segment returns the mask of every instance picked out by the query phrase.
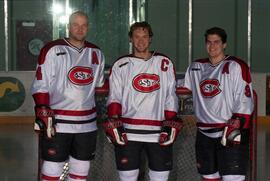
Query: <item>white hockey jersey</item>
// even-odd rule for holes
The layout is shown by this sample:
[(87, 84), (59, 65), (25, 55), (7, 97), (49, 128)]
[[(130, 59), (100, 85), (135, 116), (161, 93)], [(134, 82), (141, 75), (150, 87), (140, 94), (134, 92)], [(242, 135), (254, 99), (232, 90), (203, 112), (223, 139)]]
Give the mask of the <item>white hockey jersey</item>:
[(107, 105), (108, 105), (108, 112), (109, 116), (116, 115), (120, 115), (127, 133), (128, 140), (144, 142), (158, 142), (162, 122), (162, 120), (171, 118), (175, 116), (178, 109), (178, 99), (175, 92), (175, 73), (173, 64), (169, 58), (159, 53), (153, 53), (151, 57), (147, 60), (135, 57), (132, 55), (127, 55), (117, 60), (112, 67), (109, 79), (110, 89)]
[[(253, 95), (251, 81), (251, 77), (248, 65), (244, 61), (232, 56), (226, 56), (226, 58), (216, 65), (212, 65), (208, 59), (200, 59), (194, 62), (189, 66), (185, 75), (185, 80), (184, 87), (185, 87), (192, 91), (194, 108), (197, 119), (197, 126), (202, 130), (207, 130), (211, 128), (222, 128), (224, 127), (227, 122), (233, 115), (246, 118), (246, 121), (244, 127), (248, 128), (250, 123), (251, 117), (253, 110)], [(210, 133), (202, 132), (205, 134), (212, 137), (217, 137), (221, 136), (223, 128), (219, 132)]]
[(63, 133), (76, 133), (93, 131), (97, 129), (96, 123), (95, 92), (95, 87), (103, 86), (104, 80), (104, 58), (103, 54), (97, 46), (86, 41), (83, 48), (79, 49), (69, 43), (67, 39), (59, 39), (49, 43), (42, 48), (40, 53), (36, 72), (36, 76), (33, 82), (31, 89), (36, 105), (40, 104), (49, 105), (53, 110), (55, 114), (55, 118), (57, 119), (56, 131)]

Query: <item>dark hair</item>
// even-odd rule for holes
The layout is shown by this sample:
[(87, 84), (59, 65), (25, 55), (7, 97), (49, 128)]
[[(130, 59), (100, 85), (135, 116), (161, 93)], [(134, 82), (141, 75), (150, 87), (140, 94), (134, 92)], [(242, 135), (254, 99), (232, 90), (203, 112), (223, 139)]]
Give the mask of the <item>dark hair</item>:
[(153, 35), (152, 29), (150, 25), (150, 24), (145, 21), (141, 22), (135, 22), (135, 23), (131, 25), (129, 33), (128, 32), (129, 37), (132, 37), (134, 31), (139, 28), (147, 29), (148, 32), (150, 37), (154, 36)]
[(204, 35), (205, 37), (205, 43), (207, 40), (208, 35), (219, 35), (217, 36), (221, 37), (222, 42), (223, 44), (227, 42), (227, 35), (224, 29), (217, 27), (213, 27), (207, 30), (206, 31)]

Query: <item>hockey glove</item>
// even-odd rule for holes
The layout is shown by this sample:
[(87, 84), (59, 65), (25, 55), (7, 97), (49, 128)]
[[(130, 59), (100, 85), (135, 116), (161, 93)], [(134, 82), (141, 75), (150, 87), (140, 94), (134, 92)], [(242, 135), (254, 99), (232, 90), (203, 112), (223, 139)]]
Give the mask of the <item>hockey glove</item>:
[(126, 145), (128, 143), (127, 136), (124, 129), (123, 124), (121, 120), (117, 118), (109, 118), (108, 120), (102, 123), (107, 137), (109, 141), (117, 145)]
[(43, 105), (36, 105), (35, 108), (36, 120), (35, 118), (34, 130), (37, 132), (46, 132), (47, 137), (50, 138), (55, 135), (55, 120), (53, 111), (49, 106)]
[(223, 135), (221, 140), (221, 144), (224, 146), (232, 146), (238, 144), (240, 144), (241, 140), (241, 133), (240, 128), (241, 130), (241, 122), (240, 118), (236, 117), (237, 118), (232, 118), (228, 121), (227, 125), (224, 129)]
[(163, 125), (161, 131), (159, 140), (159, 144), (162, 146), (167, 146), (173, 144), (177, 137), (179, 133), (183, 126), (183, 124), (182, 120), (165, 120), (164, 122), (163, 120)]

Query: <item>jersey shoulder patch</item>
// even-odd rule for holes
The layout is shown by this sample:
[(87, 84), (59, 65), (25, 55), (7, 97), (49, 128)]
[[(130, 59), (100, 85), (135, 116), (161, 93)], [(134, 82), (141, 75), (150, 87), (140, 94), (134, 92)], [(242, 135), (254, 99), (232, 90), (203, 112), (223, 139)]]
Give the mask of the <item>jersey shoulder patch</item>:
[(209, 63), (210, 62), (208, 58), (204, 58), (200, 59), (196, 59), (195, 61), (192, 62), (197, 63)]
[(251, 83), (251, 77), (249, 67), (247, 63), (241, 59), (234, 56), (230, 56), (225, 59), (232, 62), (232, 63), (236, 63), (240, 66), (243, 80), (247, 82), (247, 83)]
[(89, 48), (93, 48), (100, 49), (98, 46), (90, 42), (86, 41), (85, 42), (85, 47)]
[(38, 64), (41, 65), (45, 62), (45, 58), (49, 50), (50, 50), (54, 47), (60, 45), (68, 45), (64, 39), (58, 39), (53, 41), (52, 41), (48, 43), (41, 49), (38, 60)]
[(121, 68), (128, 64), (129, 62), (129, 58), (128, 60), (129, 56), (131, 59), (133, 57), (132, 54), (128, 54), (130, 55), (125, 55), (120, 57), (114, 62), (113, 67), (116, 66), (119, 68)]
[(171, 58), (166, 55), (158, 52), (154, 52), (153, 55), (154, 56), (162, 56), (170, 60), (170, 59)]

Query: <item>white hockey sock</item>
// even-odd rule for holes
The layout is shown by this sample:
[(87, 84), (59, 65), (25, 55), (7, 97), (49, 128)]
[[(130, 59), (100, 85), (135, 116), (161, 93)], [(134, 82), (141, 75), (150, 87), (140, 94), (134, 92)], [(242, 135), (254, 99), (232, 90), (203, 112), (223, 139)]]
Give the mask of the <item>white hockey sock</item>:
[(41, 171), (42, 175), (42, 180), (45, 181), (49, 180), (53, 178), (55, 178), (55, 180), (59, 180), (60, 175), (62, 174), (63, 168), (65, 162), (56, 162), (48, 161), (44, 160), (43, 162)]
[(149, 170), (149, 175), (150, 181), (167, 181), (169, 176), (170, 171), (154, 171), (150, 169)]
[(69, 162), (69, 170), (68, 181), (86, 181), (90, 167), (90, 161), (86, 161), (78, 160), (72, 157), (70, 157)]
[(217, 173), (206, 175), (202, 175), (204, 181), (209, 181), (214, 180), (212, 181), (221, 180), (221, 176), (220, 176), (219, 172), (215, 172)]
[(137, 180), (139, 173), (139, 169), (135, 169), (137, 170), (122, 171), (118, 171), (119, 175), (121, 181), (137, 181)]
[(222, 181), (245, 181), (245, 176), (243, 175), (223, 175), (222, 177)]

